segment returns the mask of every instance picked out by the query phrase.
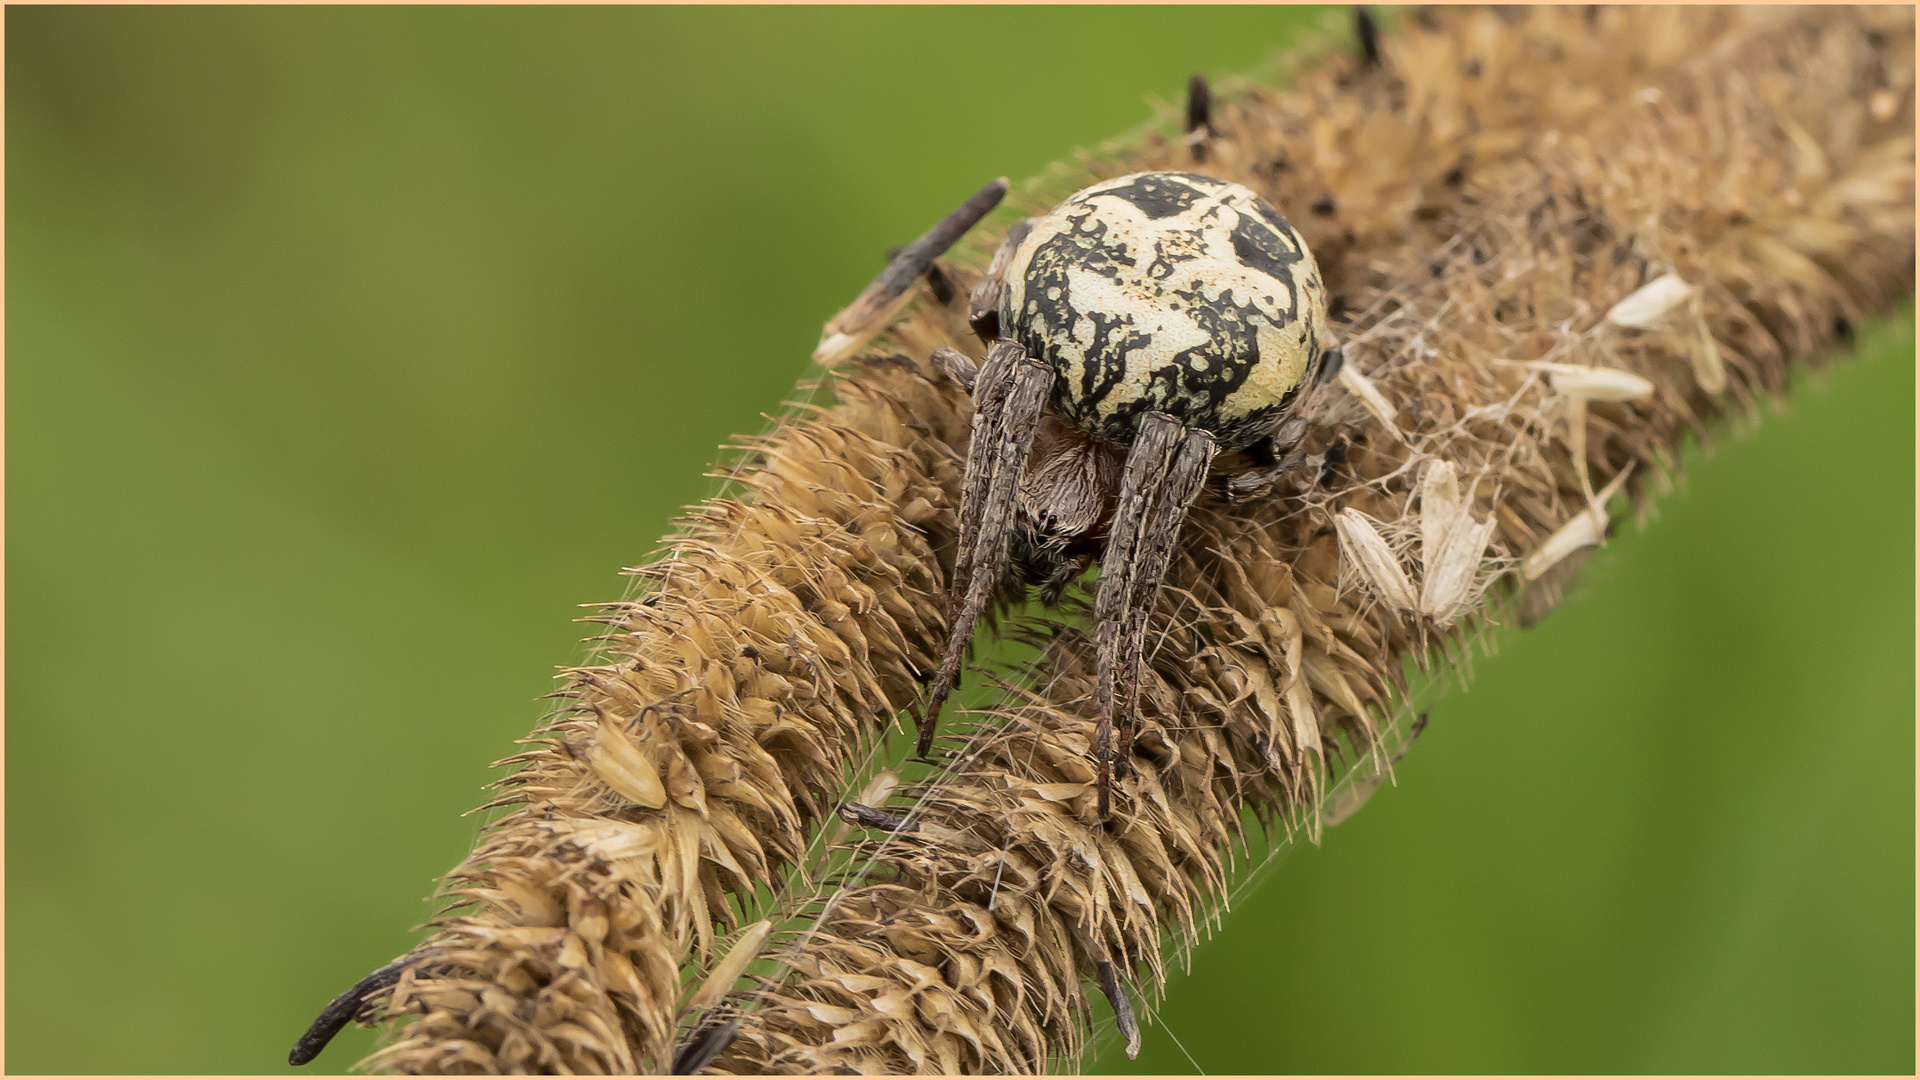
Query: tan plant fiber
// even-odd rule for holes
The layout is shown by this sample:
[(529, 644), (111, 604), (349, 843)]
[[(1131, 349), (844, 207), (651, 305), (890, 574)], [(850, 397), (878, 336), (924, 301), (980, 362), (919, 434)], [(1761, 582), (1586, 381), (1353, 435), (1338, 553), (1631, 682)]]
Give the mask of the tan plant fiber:
[(519, 805), (494, 825), (449, 880), (449, 899), (472, 909), (443, 918), (417, 954), (430, 959), (393, 991), (388, 1010), (425, 1014), (371, 1062), (403, 1071), (555, 1071), (628, 1073), (667, 1066), (674, 1040), (683, 966), (692, 954), (716, 961), (715, 930), (740, 925), (738, 905), (796, 860), (831, 807), (859, 742), (909, 701), (943, 634), (941, 571), (933, 551), (952, 540), (951, 491), (958, 487), (965, 419), (930, 382), (904, 372), (839, 386), (841, 405), (828, 416), (787, 426), (756, 444), (759, 466), (742, 478), (752, 498), (697, 507), (665, 558), (635, 572), (655, 586), (636, 602), (606, 605), (606, 664), (574, 670), (562, 692), (570, 710), (534, 736), (520, 770), (502, 782), (503, 802)]
[[(1312, 396), (1306, 458), (1267, 496), (1232, 503), (1216, 491), (1195, 506), (1153, 625), (1135, 766), (1104, 825), (1093, 812), (1091, 645), (1074, 625), (1009, 623), (1042, 645), (1042, 662), (999, 710), (942, 738), (951, 767), (917, 783), (869, 785), (886, 803), (833, 862), (808, 853), (873, 740), (909, 705), (944, 643), (945, 581), (970, 412), (964, 395), (928, 362), (939, 345), (983, 354), (963, 325), (966, 287), (998, 236), (983, 228), (944, 269), (950, 303), (926, 288), (868, 350), (829, 377), (836, 403), (755, 441), (740, 473), (744, 495), (696, 507), (636, 601), (607, 607), (606, 663), (571, 672), (565, 712), (537, 733), (501, 800), (514, 805), (448, 880), (451, 909), (376, 1006), (409, 1022), (366, 1065), (408, 1072), (664, 1070), (695, 1024), (726, 1019), (739, 1029), (710, 1067), (721, 1072), (1026, 1072), (1073, 1065), (1086, 1037), (1088, 981), (1151, 998), (1161, 986), (1166, 943), (1189, 940), (1218, 913), (1246, 829), (1312, 830), (1353, 807), (1326, 797), (1341, 782), (1377, 778), (1408, 725), (1406, 663), (1444, 662), (1504, 604), (1550, 603), (1556, 568), (1539, 556), (1571, 522), (1593, 527), (1619, 484), (1638, 504), (1672, 470), (1680, 438), (1785, 387), (1789, 361), (1817, 359), (1842, 330), (1911, 291), (1913, 278), (1913, 9), (1902, 9), (1437, 10), (1384, 39), (1381, 67), (1330, 51), (1288, 73), (1288, 88), (1221, 86), (1209, 133), (1183, 139), (1161, 125), (1025, 188), (1019, 209), (1034, 213), (1094, 177), (1162, 167), (1206, 172), (1249, 184), (1283, 209), (1313, 247), (1334, 300), (1351, 373)], [(1340, 552), (1341, 513), (1363, 514), (1402, 575), (1405, 603), (1384, 603)], [(764, 957), (742, 990), (703, 1010), (748, 951), (716, 936), (749, 923)], [(1688, 289), (1633, 310), (1634, 326), (1606, 319), (1618, 303), (1670, 273)], [(1520, 592), (1517, 568), (1530, 556), (1541, 579)], [(796, 866), (805, 880), (776, 896), (767, 889)]]

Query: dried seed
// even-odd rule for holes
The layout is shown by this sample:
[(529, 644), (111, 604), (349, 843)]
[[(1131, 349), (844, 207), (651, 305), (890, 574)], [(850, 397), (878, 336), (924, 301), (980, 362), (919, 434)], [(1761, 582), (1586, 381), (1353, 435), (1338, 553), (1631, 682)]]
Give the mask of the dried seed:
[(1804, 189), (1823, 183), (1829, 176), (1829, 166), (1827, 157), (1816, 140), (1798, 123), (1789, 116), (1783, 115), (1780, 120), (1781, 127), (1787, 133), (1795, 151), (1793, 155), (1795, 182)]
[(1456, 469), (1450, 461), (1435, 459), (1423, 474), (1420, 489), (1420, 507), (1423, 563), (1430, 569), (1443, 545), (1446, 530), (1452, 526), (1462, 509)]
[(1587, 546), (1599, 544), (1604, 538), (1608, 518), (1606, 512), (1590, 505), (1565, 523), (1522, 562), (1521, 573), (1526, 580), (1533, 581), (1574, 551)]
[(1564, 524), (1522, 561), (1521, 572), (1525, 580), (1534, 581), (1573, 552), (1583, 547), (1602, 543), (1610, 520), (1605, 505), (1619, 489), (1633, 469), (1629, 464), (1593, 500), (1588, 507)]
[(1605, 317), (1606, 321), (1618, 326), (1642, 330), (1655, 329), (1670, 311), (1693, 295), (1695, 289), (1674, 273), (1668, 273), (1640, 287), (1610, 308)]
[(666, 790), (654, 764), (624, 731), (620, 730), (610, 715), (602, 713), (600, 730), (588, 755), (589, 762), (596, 775), (612, 789), (637, 804), (648, 809), (661, 809), (667, 802)]
[(1397, 611), (1411, 611), (1416, 609), (1415, 591), (1393, 552), (1369, 518), (1355, 510), (1345, 509), (1335, 519), (1340, 547), (1349, 562), (1382, 600)]
[(1629, 401), (1651, 396), (1654, 390), (1652, 382), (1636, 374), (1617, 368), (1542, 362), (1527, 365), (1546, 374), (1553, 389), (1557, 393), (1596, 401)]
[(751, 962), (755, 959), (771, 932), (774, 924), (769, 920), (762, 920), (747, 927), (722, 959), (712, 970), (691, 999), (688, 1008), (694, 1011), (703, 1011), (716, 1005), (723, 999)]
[(1452, 623), (1470, 604), (1482, 556), (1493, 531), (1493, 519), (1476, 522), (1462, 496), (1453, 463), (1436, 459), (1421, 476), (1420, 495), (1422, 580), (1418, 606), (1421, 613), (1443, 626)]
[(1395, 425), (1396, 409), (1349, 358), (1348, 362), (1341, 364), (1338, 376), (1340, 383), (1351, 393), (1359, 398), (1368, 411), (1390, 430), (1397, 431)]
[(1463, 506), (1458, 517), (1446, 532), (1436, 560), (1425, 566), (1420, 601), (1420, 612), (1442, 626), (1449, 625), (1471, 605), (1473, 587), (1487, 545), (1494, 529), (1494, 520), (1475, 521)]
[(1719, 347), (1704, 317), (1699, 310), (1700, 302), (1697, 294), (1694, 301), (1696, 329), (1696, 339), (1690, 358), (1696, 380), (1702, 391), (1716, 396), (1727, 388), (1727, 378)]
[[(614, 820), (601, 820), (580, 824), (566, 838), (581, 850), (610, 861), (643, 857), (657, 851), (664, 838), (661, 830)], [(682, 815), (685, 821), (695, 821), (690, 815)]]

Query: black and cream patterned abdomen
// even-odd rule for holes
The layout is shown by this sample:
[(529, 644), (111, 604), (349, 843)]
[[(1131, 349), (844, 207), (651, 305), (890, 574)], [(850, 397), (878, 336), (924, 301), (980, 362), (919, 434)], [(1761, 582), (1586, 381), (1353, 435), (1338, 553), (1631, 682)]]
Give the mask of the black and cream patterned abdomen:
[(1242, 185), (1186, 173), (1141, 173), (1109, 180), (1080, 191), (1034, 225), (1007, 266), (1000, 318), (1004, 333), (1053, 369), (1052, 408), (1081, 428), (1106, 439), (1129, 443), (1144, 412), (1162, 411), (1214, 434), (1223, 452), (1243, 448), (1274, 429), (1315, 367), (1326, 316), (1322, 284), (1314, 260), (1296, 231), (1264, 200)]

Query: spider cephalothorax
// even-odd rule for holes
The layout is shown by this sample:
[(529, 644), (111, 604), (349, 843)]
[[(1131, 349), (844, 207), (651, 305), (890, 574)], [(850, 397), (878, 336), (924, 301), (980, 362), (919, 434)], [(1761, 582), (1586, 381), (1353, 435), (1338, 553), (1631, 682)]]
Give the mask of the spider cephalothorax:
[[(1300, 236), (1270, 204), (1242, 185), (1196, 174), (1154, 171), (1113, 178), (1075, 193), (1046, 215), (1012, 227), (971, 298), (970, 323), (989, 348), (982, 367), (949, 349), (935, 353), (941, 367), (970, 391), (976, 410), (964, 479), (948, 648), (921, 715), (919, 750), (925, 756), (974, 628), (1007, 580), (1036, 584), (1049, 604), (1097, 557), (1102, 565), (1096, 598), (1099, 813), (1108, 813), (1110, 775), (1124, 776), (1131, 749), (1146, 625), (1186, 514), (1222, 452), (1271, 466), (1281, 444), (1298, 437), (1301, 424), (1282, 425), (1327, 354), (1325, 294), (1318, 269)], [(1005, 182), (995, 182), (922, 240), (949, 242), (997, 202)], [(1110, 745), (1116, 724), (1121, 738), (1116, 763)]]

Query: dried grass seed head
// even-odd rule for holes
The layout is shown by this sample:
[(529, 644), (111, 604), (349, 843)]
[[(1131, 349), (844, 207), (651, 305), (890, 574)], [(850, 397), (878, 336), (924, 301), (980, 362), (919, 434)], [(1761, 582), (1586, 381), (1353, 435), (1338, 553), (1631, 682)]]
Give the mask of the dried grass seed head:
[[(996, 936), (913, 938), (865, 954), (871, 919), (830, 920), (718, 1067), (731, 1071), (816, 1071), (835, 1067), (1037, 1069), (1031, 1038), (1054, 1039), (1048, 1057), (1078, 1052), (1081, 1035), (1052, 1026), (1075, 1002), (1060, 973), (1138, 957), (1147, 993), (1155, 984), (1153, 962), (1105, 927), (1132, 894), (1110, 860), (1048, 854), (1121, 850), (1167, 928), (1189, 928), (1204, 920), (1238, 823), (1210, 777), (1229, 776), (1232, 796), (1283, 820), (1326, 790), (1321, 758), (1354, 760), (1377, 746), (1401, 666), (1419, 640), (1390, 609), (1337, 589), (1341, 521), (1399, 522), (1414, 508), (1421, 460), (1445, 460), (1462, 476), (1492, 475), (1487, 546), (1529, 552), (1590, 506), (1586, 465), (1621, 493), (1636, 463), (1661, 464), (1684, 433), (1703, 433), (1721, 407), (1684, 342), (1653, 332), (1584, 334), (1581, 327), (1654, 276), (1644, 268), (1683, 248), (1705, 265), (1701, 317), (1729, 347), (1724, 388), (1739, 400), (1783, 386), (1787, 356), (1804, 356), (1831, 331), (1818, 281), (1756, 277), (1744, 260), (1755, 232), (1790, 230), (1814, 201), (1729, 235), (1711, 219), (1721, 193), (1640, 167), (1729, 146), (1735, 123), (1720, 101), (1730, 71), (1772, 86), (1768, 96), (1740, 101), (1738, 159), (1750, 165), (1779, 155), (1763, 116), (1783, 108), (1811, 114), (1858, 99), (1855, 71), (1890, 71), (1911, 117), (1911, 47), (1879, 66), (1875, 51), (1911, 39), (1911, 16), (1826, 10), (1787, 14), (1709, 9), (1601, 10), (1592, 26), (1581, 12), (1537, 8), (1511, 21), (1469, 10), (1435, 12), (1433, 31), (1386, 39), (1381, 50), (1401, 87), (1355, 80), (1335, 63), (1301, 73), (1302, 89), (1217, 96), (1207, 167), (1237, 178), (1284, 155), (1290, 169), (1258, 178), (1271, 191), (1329, 190), (1336, 215), (1301, 221), (1331, 291), (1362, 315), (1347, 340), (1354, 371), (1399, 407), (1352, 445), (1326, 492), (1303, 495), (1333, 518), (1292, 512), (1300, 490), (1276, 489), (1272, 505), (1196, 504), (1155, 618), (1166, 634), (1142, 679), (1142, 762), (1103, 841), (1081, 797), (1039, 803), (1002, 801), (1025, 783), (1083, 784), (1093, 657), (1086, 637), (1051, 630), (1043, 667), (978, 739), (968, 769), (900, 805), (952, 824), (976, 846), (930, 848), (905, 836), (873, 846), (885, 879), (850, 893), (901, 918), (994, 915)], [(1853, 265), (1863, 304), (1882, 304), (1911, 285), (1911, 156), (1897, 182), (1848, 207), (1860, 222), (1891, 216), (1889, 233), (1862, 226), (1827, 235), (1823, 266)], [(923, 1009), (911, 1024), (867, 1002), (974, 983), (901, 981), (888, 958), (926, 953), (973, 973), (1008, 942), (1062, 941), (1079, 960), (1068, 966), (1053, 948), (1027, 958), (1019, 980), (955, 1018)], [(1611, 368), (1651, 382), (1652, 394), (1592, 404), (1578, 459), (1547, 395), (1514, 399), (1524, 372), (1493, 362), (1503, 357)], [(1156, 166), (1191, 147), (1171, 141), (1131, 150), (1114, 174)], [(1763, 200), (1770, 178), (1748, 167), (1736, 195), (1751, 206)], [(1633, 94), (1652, 83), (1666, 112), (1650, 126)], [(974, 1040), (984, 1025), (1026, 1036), (1017, 1046)], [(1481, 61), (1484, 82), (1450, 82), (1467, 57)], [(1828, 154), (1845, 130), (1811, 125)], [(837, 1029), (806, 1010), (832, 998)], [(1905, 36), (1874, 23), (1905, 18)], [(1447, 172), (1463, 161), (1466, 182), (1449, 183)], [(1438, 473), (1436, 511), (1451, 502)], [(1429, 245), (1428, 222), (1451, 230)], [(1860, 139), (1859, 158), (1886, 152)]]
[[(1590, 509), (1587, 468), (1622, 493), (1631, 465), (1661, 466), (1681, 437), (1784, 386), (1787, 364), (1912, 287), (1912, 9), (1633, 9), (1433, 12), (1427, 26), (1378, 41), (1379, 63), (1361, 74), (1339, 57), (1301, 66), (1285, 91), (1238, 84), (1215, 94), (1204, 141), (1150, 134), (1023, 193), (1031, 212), (1106, 176), (1201, 167), (1282, 205), (1325, 206), (1294, 222), (1346, 318), (1348, 367), (1389, 406), (1371, 414), (1343, 394), (1308, 403), (1313, 479), (1243, 505), (1197, 501), (1154, 611), (1134, 775), (1116, 787), (1115, 825), (1098, 827), (1091, 798), (1097, 649), (1079, 630), (1046, 628), (1043, 663), (976, 740), (965, 772), (897, 789), (888, 806), (939, 828), (853, 841), (876, 871), (822, 900), (794, 897), (782, 916), (818, 917), (805, 941), (768, 937), (784, 973), (759, 983), (735, 1039), (711, 1059), (718, 1071), (1037, 1071), (1074, 1058), (1085, 1044), (1085, 982), (1109, 963), (1151, 1000), (1163, 976), (1162, 933), (1188, 941), (1218, 912), (1248, 807), (1275, 829), (1318, 828), (1316, 807), (1342, 764), (1370, 758), (1398, 725), (1403, 660), (1425, 648), (1395, 612), (1339, 588), (1341, 515), (1401, 521), (1418, 498), (1416, 456), (1496, 478), (1491, 545), (1534, 553)], [(680, 1007), (683, 965), (703, 973), (747, 878), (795, 863), (872, 735), (914, 692), (946, 639), (944, 599), (969, 422), (968, 394), (929, 361), (936, 346), (979, 359), (966, 308), (916, 290), (869, 356), (846, 367), (833, 407), (760, 439), (742, 477), (749, 497), (696, 509), (642, 601), (607, 607), (609, 663), (569, 673), (565, 713), (542, 730), (503, 793), (515, 806), (448, 882), (452, 912), (367, 1005), (412, 1020), (370, 1065), (404, 1071), (625, 1071), (663, 1067), (697, 1019)], [(1613, 367), (1651, 381), (1651, 396), (1590, 406), (1580, 453), (1500, 358)], [(1613, 305), (1669, 270), (1696, 284), (1697, 325), (1584, 334)], [(668, 796), (657, 809), (644, 778), (624, 794), (593, 762), (607, 731), (629, 732)], [(964, 292), (984, 251), (941, 265)], [(1327, 422), (1359, 435), (1337, 444)]]

